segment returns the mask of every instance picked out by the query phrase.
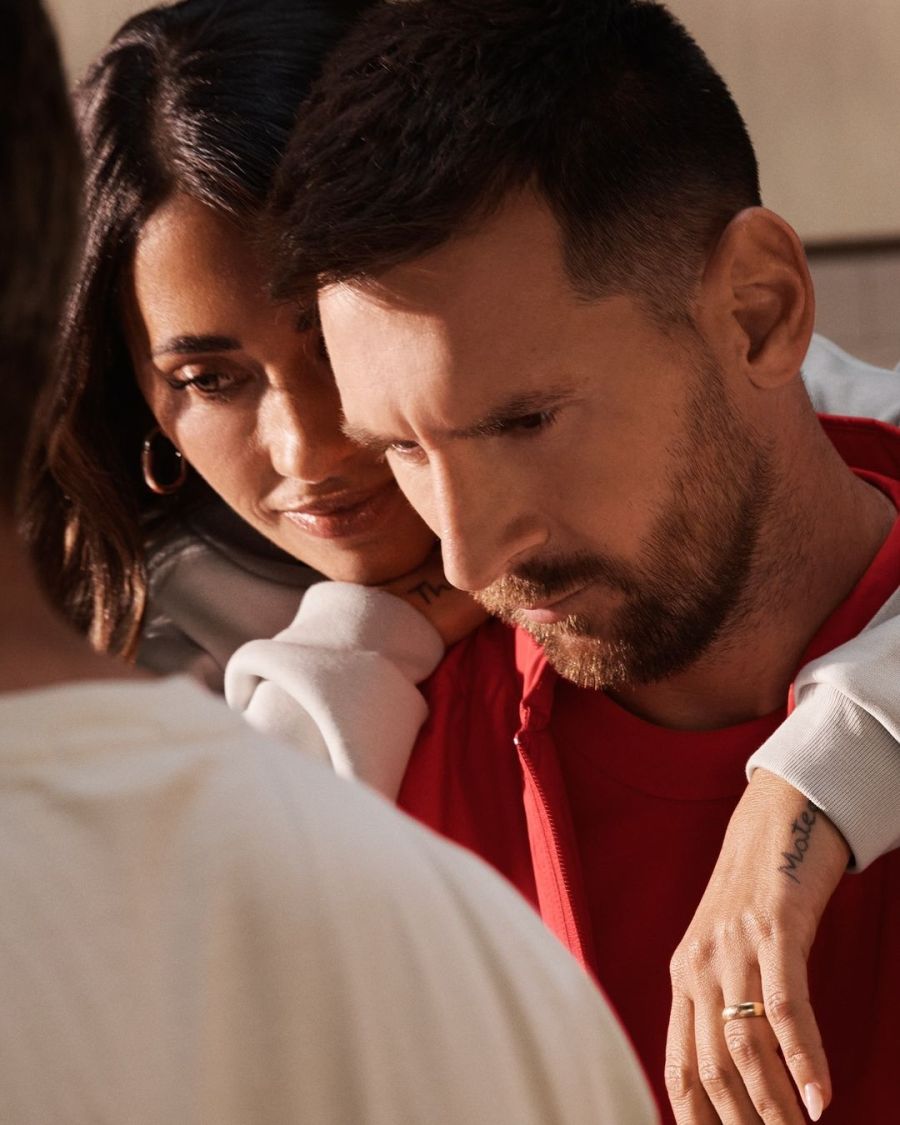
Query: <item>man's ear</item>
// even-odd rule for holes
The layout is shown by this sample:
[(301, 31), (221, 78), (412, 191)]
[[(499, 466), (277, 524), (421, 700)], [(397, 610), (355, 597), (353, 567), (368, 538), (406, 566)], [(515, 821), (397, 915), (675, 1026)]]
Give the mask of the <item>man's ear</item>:
[(751, 383), (762, 390), (786, 384), (797, 375), (808, 348), (814, 327), (815, 309), (813, 288), (803, 248), (792, 227), (771, 211), (760, 207), (742, 211), (729, 222), (708, 260), (701, 287), (700, 320), (706, 320), (707, 338), (719, 340), (730, 365), (737, 363)]

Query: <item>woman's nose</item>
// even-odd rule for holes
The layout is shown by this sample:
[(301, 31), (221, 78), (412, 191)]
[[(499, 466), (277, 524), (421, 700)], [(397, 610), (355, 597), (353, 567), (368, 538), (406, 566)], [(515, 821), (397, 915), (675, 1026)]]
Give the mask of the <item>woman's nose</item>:
[(267, 405), (263, 438), (273, 468), (282, 477), (310, 482), (316, 482), (343, 475), (351, 462), (359, 458), (360, 450), (342, 433), (338, 402), (318, 403), (301, 402), (289, 394), (280, 394)]

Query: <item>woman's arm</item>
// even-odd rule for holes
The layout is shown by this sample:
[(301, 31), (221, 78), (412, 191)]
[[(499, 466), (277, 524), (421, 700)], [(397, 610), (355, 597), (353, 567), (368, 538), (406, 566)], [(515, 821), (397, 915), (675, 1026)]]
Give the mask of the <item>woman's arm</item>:
[(415, 686), (431, 673), (443, 655), (444, 645), (436, 629), (405, 601), (385, 591), (346, 583), (324, 582), (309, 589), (292, 624), (270, 640), (253, 640), (237, 650), (225, 668), (225, 699), (255, 727), (281, 737), (330, 761), (338, 774), (359, 778), (393, 800), (398, 791), (416, 735), (427, 714), (426, 702)]
[(748, 762), (748, 777), (758, 767), (782, 777), (826, 814), (847, 841), (852, 854), (853, 869), (860, 870), (900, 843), (900, 590), (886, 604), (866, 630), (847, 644), (802, 669), (793, 685), (797, 704), (794, 712)]
[[(667, 1073), (678, 1120), (698, 1124), (717, 1121), (706, 1097), (699, 1060), (716, 1057), (723, 1037), (731, 1059), (732, 1081), (744, 1083), (755, 1106), (776, 1103), (792, 1122), (790, 1076), (814, 1121), (831, 1100), (830, 1074), (807, 988), (807, 961), (823, 911), (853, 856), (858, 870), (900, 843), (900, 590), (859, 637), (801, 670), (795, 683), (796, 710), (749, 762), (750, 783), (731, 819), (717, 864), (699, 907), (671, 962), (673, 1001), (667, 1048)], [(766, 1020), (737, 1020), (723, 1026), (718, 1016), (724, 1002), (762, 999), (766, 1006)]]
[(408, 574), (383, 585), (383, 589), (400, 597), (425, 617), (436, 629), (448, 647), (465, 637), (487, 619), (487, 613), (474, 599), (471, 595), (450, 585), (444, 573), (440, 548), (436, 547), (424, 564)]
[[(706, 1094), (745, 1088), (759, 1115), (735, 1118), (735, 1122), (766, 1120), (802, 1125), (794, 1085), (814, 1122), (832, 1099), (829, 1069), (807, 987), (807, 960), (824, 910), (847, 867), (848, 848), (837, 830), (806, 798), (781, 779), (758, 768), (731, 818), (713, 874), (696, 912), (670, 963), (673, 997), (666, 1053), (666, 1081), (679, 1125), (713, 1125), (720, 1120)], [(766, 1018), (722, 1021), (722, 1006), (747, 1001), (763, 1001)]]

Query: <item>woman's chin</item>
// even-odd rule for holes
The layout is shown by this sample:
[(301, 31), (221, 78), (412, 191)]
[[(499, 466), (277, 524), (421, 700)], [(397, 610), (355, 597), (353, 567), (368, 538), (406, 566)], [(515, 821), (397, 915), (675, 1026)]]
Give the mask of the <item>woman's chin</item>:
[(415, 544), (416, 550), (394, 551), (378, 555), (374, 552), (355, 552), (349, 549), (341, 554), (335, 551), (333, 559), (325, 560), (320, 565), (309, 563), (331, 580), (348, 582), (371, 586), (392, 584), (409, 575), (411, 583), (434, 551), (435, 541), (432, 537), (427, 543)]

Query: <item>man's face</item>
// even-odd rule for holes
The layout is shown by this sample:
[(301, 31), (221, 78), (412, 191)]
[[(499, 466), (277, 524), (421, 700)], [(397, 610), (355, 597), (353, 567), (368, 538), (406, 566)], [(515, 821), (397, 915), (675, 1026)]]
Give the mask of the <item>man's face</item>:
[(665, 331), (629, 296), (590, 302), (576, 296), (565, 274), (557, 226), (545, 207), (527, 198), (510, 204), (479, 231), (385, 274), (375, 286), (334, 286), (321, 295), (321, 315), (350, 433), (385, 454), (405, 494), (442, 541), (446, 573), (452, 584), (475, 592), (488, 609), (534, 634), (559, 672), (583, 686), (609, 687), (658, 681), (693, 664), (740, 609), (771, 481), (766, 449), (737, 421), (727, 379), (691, 329)]

